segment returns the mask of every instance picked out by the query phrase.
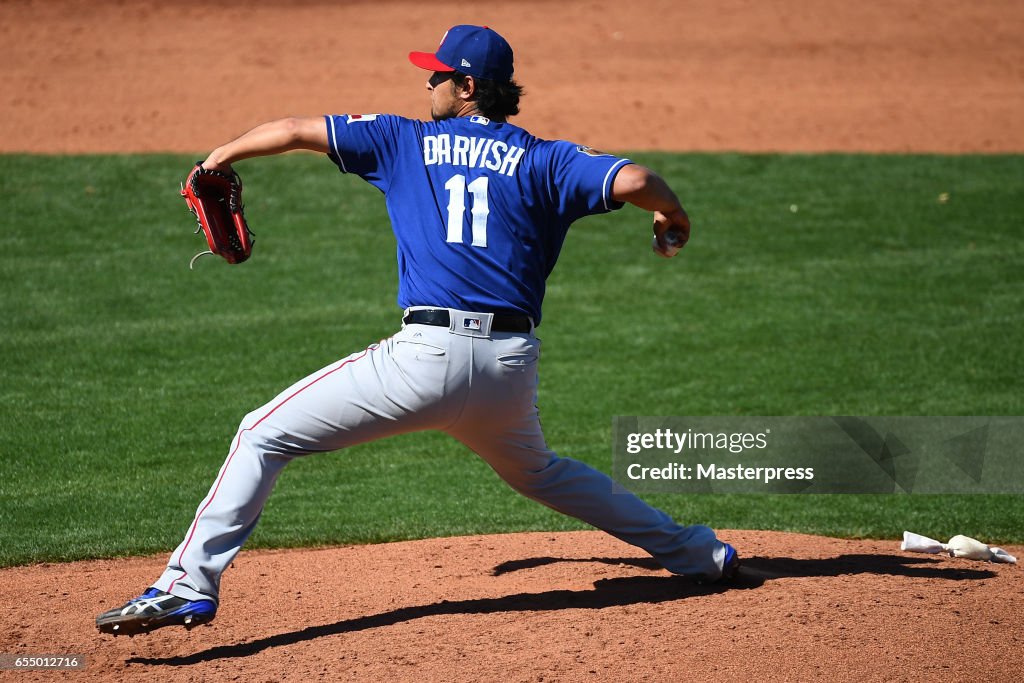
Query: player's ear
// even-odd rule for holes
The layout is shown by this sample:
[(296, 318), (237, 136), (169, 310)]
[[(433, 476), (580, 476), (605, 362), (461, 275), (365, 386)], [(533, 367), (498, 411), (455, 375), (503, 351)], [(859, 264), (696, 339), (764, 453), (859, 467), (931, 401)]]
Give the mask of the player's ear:
[(476, 84), (474, 79), (471, 75), (466, 75), (461, 85), (457, 86), (456, 93), (457, 97), (463, 100), (470, 100), (475, 95), (476, 89)]

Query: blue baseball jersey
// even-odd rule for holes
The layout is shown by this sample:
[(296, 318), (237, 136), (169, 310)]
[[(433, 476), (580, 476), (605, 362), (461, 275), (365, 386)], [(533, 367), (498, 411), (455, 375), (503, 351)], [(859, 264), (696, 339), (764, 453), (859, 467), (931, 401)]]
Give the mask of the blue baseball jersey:
[(331, 158), (343, 173), (355, 173), (382, 191), (397, 242), (400, 307), (437, 306), (469, 311), (527, 314), (539, 325), (546, 280), (554, 266), (571, 223), (584, 216), (611, 211), (623, 206), (610, 198), (615, 173), (630, 161), (568, 142), (539, 139), (513, 124), (493, 122), (483, 116), (461, 117), (436, 122), (373, 114), (326, 116)]

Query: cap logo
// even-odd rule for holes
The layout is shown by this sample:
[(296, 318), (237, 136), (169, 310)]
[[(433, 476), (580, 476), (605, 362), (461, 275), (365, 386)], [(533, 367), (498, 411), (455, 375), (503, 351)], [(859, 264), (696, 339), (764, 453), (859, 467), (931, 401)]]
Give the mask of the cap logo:
[(472, 66), (470, 62), (468, 62), (464, 57), (461, 61), (461, 66), (463, 67), (467, 67), (471, 68)]

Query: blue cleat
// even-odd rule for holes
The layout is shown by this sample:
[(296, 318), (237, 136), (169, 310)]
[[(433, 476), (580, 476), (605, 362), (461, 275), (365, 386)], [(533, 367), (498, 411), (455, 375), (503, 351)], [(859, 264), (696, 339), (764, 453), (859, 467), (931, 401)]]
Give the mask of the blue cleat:
[(727, 543), (725, 545), (726, 552), (723, 562), (723, 571), (719, 581), (724, 582), (730, 581), (736, 578), (741, 564), (739, 556), (734, 547)]
[(131, 600), (124, 606), (110, 610), (98, 616), (96, 620), (97, 627), (101, 633), (132, 636), (142, 633), (146, 633), (162, 627), (180, 625), (188, 629), (213, 621), (218, 606), (211, 600), (192, 601), (172, 595), (154, 588), (149, 588), (139, 597)]

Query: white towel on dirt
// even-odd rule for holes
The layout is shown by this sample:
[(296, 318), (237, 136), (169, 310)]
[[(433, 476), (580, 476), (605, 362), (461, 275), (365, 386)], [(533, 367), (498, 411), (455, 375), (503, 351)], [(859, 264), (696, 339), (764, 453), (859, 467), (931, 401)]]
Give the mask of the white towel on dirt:
[(953, 556), (973, 559), (1016, 564), (1016, 558), (1001, 548), (988, 546), (975, 539), (960, 535), (952, 537), (948, 543), (943, 543), (925, 536), (908, 531), (904, 531), (901, 550), (934, 554), (946, 552)]

